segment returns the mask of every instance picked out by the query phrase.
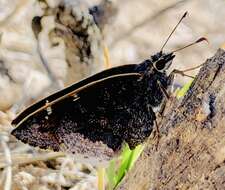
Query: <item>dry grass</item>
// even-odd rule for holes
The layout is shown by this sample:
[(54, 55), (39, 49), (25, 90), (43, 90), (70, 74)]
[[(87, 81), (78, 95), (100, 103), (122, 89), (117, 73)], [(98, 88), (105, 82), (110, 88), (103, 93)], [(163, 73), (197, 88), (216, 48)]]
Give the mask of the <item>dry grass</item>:
[(1, 170), (0, 175), (1, 176), (0, 183), (0, 189), (9, 190), (11, 189), (16, 190), (25, 190), (27, 189), (32, 190), (41, 189), (46, 190), (61, 189), (68, 188), (72, 190), (81, 189), (97, 189), (96, 170), (90, 165), (86, 164), (76, 163), (72, 155), (66, 155), (60, 152), (43, 151), (38, 149), (34, 149), (17, 141), (14, 137), (10, 136), (10, 131), (12, 130), (11, 121), (14, 116), (11, 112), (0, 112), (0, 166)]

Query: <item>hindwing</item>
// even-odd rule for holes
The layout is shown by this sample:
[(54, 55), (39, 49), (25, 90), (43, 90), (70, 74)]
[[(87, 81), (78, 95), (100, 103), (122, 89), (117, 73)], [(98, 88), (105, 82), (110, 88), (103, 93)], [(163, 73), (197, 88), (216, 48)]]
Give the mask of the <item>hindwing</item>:
[[(144, 141), (150, 134), (152, 130), (155, 115), (150, 106), (146, 94), (146, 87), (142, 83), (141, 74), (137, 73), (126, 73), (113, 75), (96, 80), (88, 83), (68, 92), (64, 95), (49, 101), (48, 97), (41, 101), (43, 105), (37, 109), (23, 117), (14, 121), (17, 127), (11, 133), (22, 141), (31, 145), (46, 149), (49, 148), (56, 151), (65, 150), (74, 153), (81, 153), (85, 156), (91, 155), (98, 158), (100, 154), (105, 157), (110, 158), (114, 152), (119, 149), (124, 141), (132, 148)], [(57, 93), (50, 96), (49, 98), (59, 95)]]

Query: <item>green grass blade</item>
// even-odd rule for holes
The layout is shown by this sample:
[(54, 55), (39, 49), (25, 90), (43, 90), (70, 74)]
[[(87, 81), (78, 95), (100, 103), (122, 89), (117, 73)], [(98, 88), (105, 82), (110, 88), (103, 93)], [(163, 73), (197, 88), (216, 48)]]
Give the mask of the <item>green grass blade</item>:
[(189, 89), (193, 81), (192, 79), (191, 81), (187, 82), (182, 88), (177, 91), (176, 95), (177, 99), (179, 99), (185, 95)]

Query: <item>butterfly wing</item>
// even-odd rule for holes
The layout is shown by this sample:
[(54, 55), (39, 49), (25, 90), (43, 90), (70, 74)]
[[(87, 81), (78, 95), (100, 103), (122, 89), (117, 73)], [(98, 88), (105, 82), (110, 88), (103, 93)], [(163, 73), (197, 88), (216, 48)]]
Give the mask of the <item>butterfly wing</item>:
[(125, 140), (132, 148), (144, 141), (151, 133), (155, 117), (154, 113), (149, 105), (145, 87), (142, 83), (141, 77), (139, 73), (128, 73), (115, 75), (98, 80), (81, 87), (69, 93), (56, 101), (48, 102), (48, 98), (46, 98), (46, 105), (26, 117), (18, 123), (16, 128), (11, 133), (22, 141), (31, 145), (46, 149), (50, 148), (56, 151), (65, 150), (72, 153), (95, 157), (102, 157), (102, 159), (108, 159), (112, 157), (115, 151), (119, 149)]
[(48, 101), (49, 103), (57, 100), (60, 99), (70, 93), (82, 87), (99, 80), (115, 75), (130, 73), (136, 72), (136, 70), (137, 64), (129, 64), (131, 65), (126, 65), (120, 66), (105, 70), (101, 72), (96, 74), (70, 86), (51, 95), (46, 98), (45, 98), (29, 107), (21, 113), (14, 119), (12, 123), (13, 125), (17, 125), (20, 122), (26, 117), (37, 110), (45, 106), (46, 102)]

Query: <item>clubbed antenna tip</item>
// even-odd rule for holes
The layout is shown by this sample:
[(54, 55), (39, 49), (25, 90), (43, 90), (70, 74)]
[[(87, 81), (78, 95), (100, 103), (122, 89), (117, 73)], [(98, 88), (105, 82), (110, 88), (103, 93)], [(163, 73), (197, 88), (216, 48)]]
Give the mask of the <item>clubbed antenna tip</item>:
[(209, 42), (207, 38), (203, 37), (199, 38), (198, 41), (197, 39), (195, 43), (200, 43), (198, 42), (206, 41), (209, 45)]
[(165, 46), (174, 32), (175, 32), (176, 29), (184, 18), (187, 16), (188, 12), (186, 11), (180, 19), (179, 21), (175, 26), (172, 31), (169, 35), (164, 43), (161, 48), (160, 51), (162, 51)]
[(188, 11), (186, 11), (182, 17), (182, 19), (186, 17), (188, 13)]
[(173, 51), (172, 52), (172, 53), (182, 50), (195, 44), (199, 43), (203, 41), (207, 41), (205, 42), (209, 43), (207, 39), (208, 38), (202, 37), (200, 38), (194, 42), (191, 43), (183, 47), (177, 49)]

